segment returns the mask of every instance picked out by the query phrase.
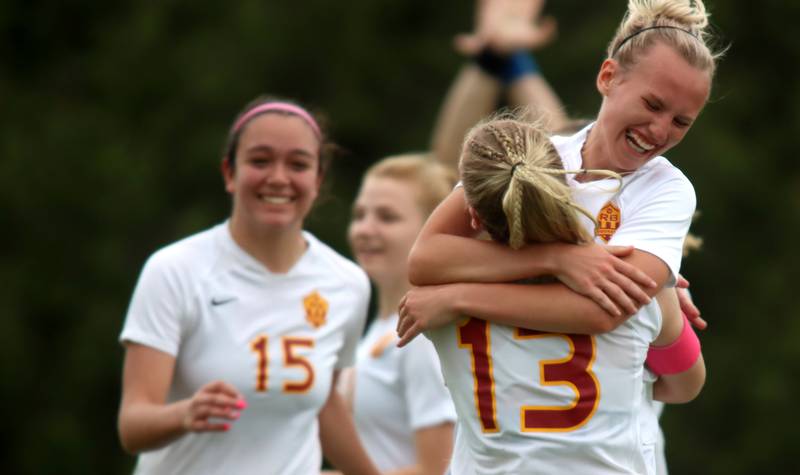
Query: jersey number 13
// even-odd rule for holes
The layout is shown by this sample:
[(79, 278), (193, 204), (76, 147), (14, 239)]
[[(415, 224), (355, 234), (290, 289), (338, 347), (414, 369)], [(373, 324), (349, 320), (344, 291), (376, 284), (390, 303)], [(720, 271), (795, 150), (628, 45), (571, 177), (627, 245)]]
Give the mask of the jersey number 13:
[[(516, 328), (514, 339), (555, 338), (564, 338), (569, 345), (570, 353), (563, 358), (555, 360), (543, 360), (539, 361), (540, 373), (540, 384), (544, 386), (568, 386), (575, 394), (569, 404), (562, 406), (520, 406), (521, 432), (565, 432), (578, 429), (589, 421), (597, 408), (600, 392), (599, 384), (591, 368), (595, 358), (596, 348), (594, 337), (586, 335), (558, 334)], [(475, 404), (483, 432), (488, 433), (499, 432), (499, 427), (497, 421), (494, 377), (491, 351), (490, 326), (485, 320), (471, 318), (457, 328), (459, 347), (470, 351), (474, 381)]]

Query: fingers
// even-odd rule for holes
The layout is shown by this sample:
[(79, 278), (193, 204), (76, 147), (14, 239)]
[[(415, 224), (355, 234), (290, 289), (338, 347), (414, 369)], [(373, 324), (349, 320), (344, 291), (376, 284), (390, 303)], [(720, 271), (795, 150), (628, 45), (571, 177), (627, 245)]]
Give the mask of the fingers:
[(689, 320), (693, 327), (694, 327), (700, 330), (704, 330), (707, 328), (708, 324), (705, 320), (698, 315), (697, 316), (693, 318), (689, 318)]
[(240, 392), (233, 386), (223, 381), (215, 381), (206, 385), (199, 391), (204, 392), (223, 395), (239, 400), (244, 400), (244, 399)]
[(690, 285), (689, 281), (682, 276), (683, 275), (678, 274), (676, 285), (677, 288), (687, 289), (691, 286)]
[(609, 277), (621, 290), (627, 297), (637, 303), (637, 307), (644, 305), (649, 304), (651, 300), (650, 296), (636, 283), (624, 275), (622, 274), (616, 274)]
[(421, 333), (422, 330), (420, 326), (415, 323), (407, 328), (405, 332), (401, 335), (399, 340), (397, 346), (401, 348), (405, 346), (417, 336)]
[(657, 286), (656, 282), (647, 275), (647, 274), (636, 267), (621, 260), (615, 260), (614, 266), (616, 271), (622, 274), (640, 286), (650, 288), (654, 288)]
[(594, 290), (590, 292), (588, 296), (612, 317), (621, 317), (621, 312), (606, 294), (599, 288), (595, 288)]
[(625, 257), (631, 255), (634, 249), (634, 246), (621, 246), (605, 245), (607, 246), (602, 246), (606, 251), (613, 255), (617, 257)]
[(598, 285), (606, 296), (611, 299), (617, 309), (627, 315), (633, 315), (638, 310), (638, 306), (634, 302), (618, 285), (610, 281), (605, 281)]
[(247, 407), (247, 403), (234, 386), (222, 381), (215, 381), (205, 385), (196, 392), (189, 401), (184, 418), (184, 427), (189, 431), (199, 432), (208, 431), (227, 431), (230, 427), (230, 421), (236, 421), (240, 416), (240, 411)]
[(685, 288), (678, 288), (676, 291), (681, 310), (687, 317), (693, 326), (701, 330), (707, 328), (707, 322), (700, 317), (700, 310), (694, 303)]

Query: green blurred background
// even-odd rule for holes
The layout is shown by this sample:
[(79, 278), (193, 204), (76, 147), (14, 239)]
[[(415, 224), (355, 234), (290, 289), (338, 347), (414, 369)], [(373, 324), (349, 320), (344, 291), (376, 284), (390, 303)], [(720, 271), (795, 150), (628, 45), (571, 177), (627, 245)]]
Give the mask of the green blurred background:
[[(0, 456), (4, 474), (128, 474), (135, 460), (120, 449), (115, 428), (123, 351), (116, 341), (138, 272), (147, 256), (160, 246), (224, 220), (230, 207), (218, 167), (228, 123), (245, 102), (263, 92), (297, 98), (328, 112), (335, 139), (349, 151), (335, 163), (331, 196), (307, 223), (311, 230), (347, 255), (344, 236), (351, 202), (365, 166), (387, 154), (426, 149), (440, 101), (463, 60), (451, 50), (452, 35), (471, 30), (473, 5), (464, 0), (255, 1), (163, 0), (159, 2), (64, 0), (60, 2), (5, 0), (0, 6), (0, 219), (2, 247), (0, 296), (5, 313), (0, 323), (0, 390), (6, 427), (0, 434)], [(683, 271), (710, 326), (701, 336), (709, 373), (705, 390), (693, 404), (668, 408), (663, 419), (671, 469), (676, 474), (775, 474), (795, 464), (800, 439), (796, 431), (800, 368), (800, 321), (795, 303), (799, 261), (793, 246), (800, 227), (800, 175), (792, 145), (800, 133), (798, 79), (800, 3), (779, 0), (755, 2), (717, 0), (711, 7), (714, 22), (731, 48), (719, 71), (712, 100), (686, 140), (668, 156), (694, 181), (702, 216), (693, 229), (705, 239), (705, 249), (686, 260)], [(553, 0), (546, 7), (560, 22), (560, 38), (536, 57), (573, 116), (592, 116), (600, 104), (593, 77), (626, 3), (621, 0)]]

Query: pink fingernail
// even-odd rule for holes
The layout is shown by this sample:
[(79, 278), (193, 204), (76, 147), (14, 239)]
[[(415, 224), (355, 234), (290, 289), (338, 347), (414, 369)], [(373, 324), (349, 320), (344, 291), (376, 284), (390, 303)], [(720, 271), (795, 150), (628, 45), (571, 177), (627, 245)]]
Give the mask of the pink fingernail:
[(245, 400), (241, 399), (236, 402), (235, 407), (239, 409), (245, 409), (247, 406), (247, 404)]
[(226, 423), (224, 424), (223, 425), (223, 431), (228, 431), (230, 428), (231, 427), (230, 424)]

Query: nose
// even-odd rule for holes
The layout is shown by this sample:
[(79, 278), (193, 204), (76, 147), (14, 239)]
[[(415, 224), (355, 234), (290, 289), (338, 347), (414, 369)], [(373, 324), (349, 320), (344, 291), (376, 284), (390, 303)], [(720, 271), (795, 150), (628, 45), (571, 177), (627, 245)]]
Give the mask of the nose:
[(669, 136), (672, 120), (668, 115), (662, 113), (662, 115), (653, 120), (650, 127), (651, 137), (660, 147), (666, 143)]
[(350, 226), (350, 233), (353, 238), (367, 237), (373, 235), (375, 230), (374, 222), (369, 213), (365, 213), (365, 214), (352, 220)]
[(274, 164), (268, 171), (266, 179), (268, 184), (273, 185), (283, 185), (289, 183), (288, 171), (286, 167), (283, 163), (278, 162)]

